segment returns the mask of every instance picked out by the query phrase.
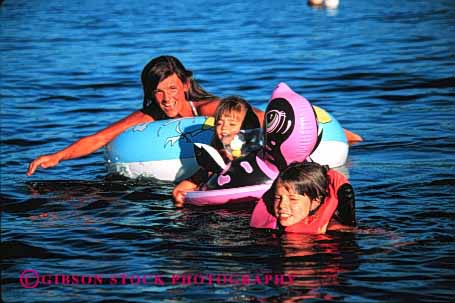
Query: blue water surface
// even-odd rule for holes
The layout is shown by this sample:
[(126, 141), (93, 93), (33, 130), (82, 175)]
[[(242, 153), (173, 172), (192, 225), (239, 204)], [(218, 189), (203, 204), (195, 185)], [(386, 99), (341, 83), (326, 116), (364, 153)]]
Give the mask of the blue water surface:
[[(450, 302), (454, 296), (454, 140), (455, 83), (454, 76), (455, 14), (453, 1), (341, 0), (337, 10), (312, 8), (304, 1), (164, 1), (5, 1), (0, 3), (1, 203), (2, 301), (7, 302), (436, 302)], [(177, 56), (207, 90), (219, 96), (241, 95), (258, 107), (264, 108), (274, 87), (283, 81), (316, 105), (321, 106), (337, 118), (344, 127), (361, 135), (364, 141), (352, 147), (346, 168), (356, 192), (359, 229), (348, 232), (332, 232), (322, 236), (279, 236), (249, 229), (251, 207), (174, 209), (171, 197), (172, 184), (153, 181), (112, 180), (108, 178), (101, 150), (88, 157), (65, 162), (51, 169), (40, 169), (31, 178), (25, 175), (29, 162), (39, 155), (53, 152), (122, 118), (142, 106), (140, 72), (149, 59), (164, 54)], [(209, 282), (209, 275), (259, 278), (262, 283)], [(44, 277), (36, 288), (24, 288), (25, 270), (33, 270)], [(264, 283), (267, 275), (295, 276), (294, 283)], [(79, 283), (56, 283), (48, 275), (75, 275)], [(197, 274), (203, 276), (187, 284), (172, 277)], [(95, 274), (103, 277), (102, 283), (86, 280)], [(136, 279), (150, 274), (145, 284)], [(33, 282), (35, 272), (28, 272), (29, 280)]]

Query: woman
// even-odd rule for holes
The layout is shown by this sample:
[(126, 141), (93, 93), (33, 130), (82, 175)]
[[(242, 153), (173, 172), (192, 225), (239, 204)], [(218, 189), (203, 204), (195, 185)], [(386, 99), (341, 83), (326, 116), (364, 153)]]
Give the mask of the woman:
[[(38, 167), (47, 168), (55, 166), (61, 161), (73, 159), (89, 155), (107, 144), (126, 129), (138, 124), (172, 118), (200, 116), (213, 116), (220, 99), (203, 90), (192, 77), (192, 72), (186, 69), (178, 59), (172, 56), (161, 56), (151, 60), (144, 68), (141, 76), (144, 93), (143, 110), (134, 112), (121, 120), (94, 134), (83, 138), (56, 153), (40, 156), (31, 162), (27, 172), (28, 176), (32, 175)], [(255, 109), (261, 122), (263, 119), (263, 112)]]

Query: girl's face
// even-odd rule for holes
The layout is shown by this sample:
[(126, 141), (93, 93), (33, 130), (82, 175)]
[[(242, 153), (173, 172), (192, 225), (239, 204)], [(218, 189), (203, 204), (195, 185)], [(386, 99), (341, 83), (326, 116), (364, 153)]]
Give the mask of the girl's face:
[(157, 88), (154, 92), (155, 99), (158, 106), (163, 110), (167, 117), (174, 118), (178, 116), (182, 111), (184, 105), (187, 101), (185, 96), (185, 92), (188, 91), (189, 86), (181, 81), (176, 74), (172, 74), (172, 75), (166, 78), (158, 84)]
[(274, 199), (274, 206), (275, 214), (277, 218), (282, 226), (290, 226), (295, 224), (301, 221), (306, 218), (309, 214), (313, 201), (306, 195), (301, 195), (295, 192), (292, 186), (286, 186), (282, 183), (278, 182), (276, 187)]
[(239, 133), (246, 113), (242, 110), (241, 112), (227, 112), (223, 113), (216, 123), (215, 131), (218, 138), (223, 144), (230, 144), (234, 137)]

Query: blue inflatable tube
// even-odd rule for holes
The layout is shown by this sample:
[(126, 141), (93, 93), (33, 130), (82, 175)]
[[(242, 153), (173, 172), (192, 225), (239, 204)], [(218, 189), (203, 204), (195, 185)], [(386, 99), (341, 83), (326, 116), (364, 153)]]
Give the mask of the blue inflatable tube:
[[(105, 153), (106, 164), (109, 172), (118, 174), (130, 178), (153, 178), (164, 181), (177, 182), (192, 175), (199, 168), (194, 156), (193, 143), (201, 143), (210, 144), (213, 134), (213, 118), (201, 117), (192, 117), (157, 121), (149, 123), (137, 125), (125, 131), (106, 146)], [(334, 117), (321, 108), (314, 106), (318, 118), (319, 128), (323, 130), (321, 142), (318, 147), (310, 156), (313, 161), (333, 167), (343, 166), (347, 159), (349, 147), (342, 127)]]
[(193, 142), (197, 142), (210, 144), (213, 134), (213, 118), (201, 117), (196, 117), (192, 118), (183, 118), (157, 121), (149, 123), (137, 125), (125, 131), (106, 146), (105, 153), (105, 157), (109, 173), (116, 173), (129, 178), (153, 178), (165, 181), (178, 181), (190, 176), (198, 169), (198, 165), (195, 159), (194, 154)]

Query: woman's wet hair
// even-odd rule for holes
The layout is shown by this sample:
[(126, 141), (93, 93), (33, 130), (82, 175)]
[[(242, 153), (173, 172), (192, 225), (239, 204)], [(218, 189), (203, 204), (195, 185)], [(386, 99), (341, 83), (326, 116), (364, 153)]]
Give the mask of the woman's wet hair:
[(268, 211), (272, 214), (274, 214), (273, 202), (277, 184), (279, 183), (289, 189), (293, 189), (297, 194), (306, 195), (312, 200), (319, 199), (320, 203), (322, 204), (328, 195), (327, 189), (330, 181), (327, 174), (329, 167), (325, 165), (321, 165), (315, 162), (293, 162), (283, 171), (279, 175), (273, 183), (270, 189), (264, 194), (263, 199), (267, 206)]
[[(246, 100), (240, 97), (236, 96), (229, 96), (221, 99), (219, 104), (216, 109), (215, 114), (215, 123), (224, 115), (227, 113), (239, 114), (245, 111), (245, 116), (242, 123), (241, 128), (242, 130), (260, 128), (259, 120), (252, 107)], [(219, 149), (223, 148), (223, 145), (215, 134), (211, 144), (214, 148)]]
[(158, 105), (156, 103), (154, 91), (155, 91), (161, 81), (174, 74), (184, 83), (189, 83), (190, 85), (187, 95), (186, 94), (187, 101), (198, 101), (200, 100), (216, 98), (215, 96), (207, 92), (194, 80), (192, 71), (186, 69), (180, 61), (176, 57), (170, 56), (161, 56), (153, 59), (145, 66), (142, 72), (141, 77), (144, 94), (143, 107), (142, 111), (151, 116), (156, 120), (166, 119), (168, 118)]

